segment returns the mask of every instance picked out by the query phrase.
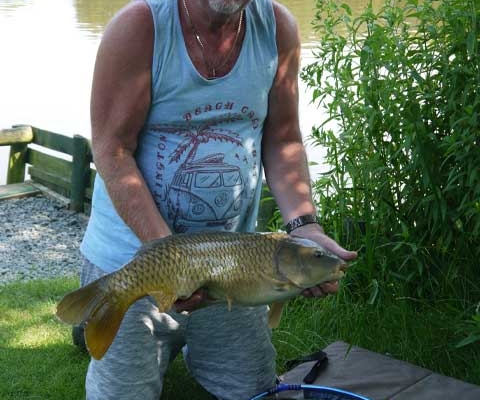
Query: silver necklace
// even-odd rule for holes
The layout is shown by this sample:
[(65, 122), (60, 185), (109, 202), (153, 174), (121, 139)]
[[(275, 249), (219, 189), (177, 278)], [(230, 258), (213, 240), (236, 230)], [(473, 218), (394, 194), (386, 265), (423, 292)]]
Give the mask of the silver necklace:
[(208, 60), (206, 56), (206, 45), (209, 45), (205, 39), (202, 40), (194, 24), (188, 9), (187, 5), (186, 0), (182, 0), (183, 4), (186, 16), (187, 16), (188, 22), (193, 33), (197, 43), (200, 49), (203, 61), (208, 70), (211, 71), (209, 78), (216, 78), (216, 72), (225, 66), (228, 61), (232, 55), (234, 49), (235, 49), (240, 33), (243, 21), (244, 11), (242, 9), (241, 13), (233, 44), (231, 48), (228, 53), (220, 64), (216, 65)]

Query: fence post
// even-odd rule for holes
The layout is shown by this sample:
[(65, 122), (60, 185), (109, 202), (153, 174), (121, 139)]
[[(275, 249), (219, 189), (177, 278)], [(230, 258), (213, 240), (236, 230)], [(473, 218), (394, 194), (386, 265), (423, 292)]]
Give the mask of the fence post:
[(80, 135), (74, 135), (73, 139), (72, 168), (70, 202), (70, 209), (77, 212), (84, 212), (85, 190), (89, 172), (90, 154), (88, 140)]
[(11, 184), (24, 182), (26, 166), (26, 156), (28, 144), (26, 143), (11, 144), (8, 164), (7, 179), (6, 183)]
[(11, 129), (0, 129), (0, 145), (10, 145), (10, 149), (7, 174), (7, 184), (20, 183), (24, 181), (28, 145), (33, 139), (33, 129), (29, 126), (18, 126)]

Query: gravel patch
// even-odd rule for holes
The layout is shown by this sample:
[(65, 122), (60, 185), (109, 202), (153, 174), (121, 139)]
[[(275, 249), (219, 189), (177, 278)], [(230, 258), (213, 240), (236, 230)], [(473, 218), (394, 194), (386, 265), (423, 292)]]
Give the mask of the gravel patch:
[(88, 220), (87, 215), (70, 211), (67, 205), (52, 198), (41, 195), (33, 197), (5, 200), (0, 201), (0, 285), (17, 280), (39, 279), (63, 276), (79, 276), (81, 261), (79, 248)]

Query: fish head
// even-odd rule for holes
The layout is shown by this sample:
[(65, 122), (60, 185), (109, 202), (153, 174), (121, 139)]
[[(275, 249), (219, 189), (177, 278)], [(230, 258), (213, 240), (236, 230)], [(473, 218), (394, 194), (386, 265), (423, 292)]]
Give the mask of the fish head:
[(282, 280), (288, 280), (300, 288), (309, 288), (324, 282), (337, 280), (343, 277), (346, 264), (343, 260), (331, 253), (315, 242), (308, 239), (296, 237), (288, 237), (279, 246), (276, 256), (276, 263), (278, 278)]

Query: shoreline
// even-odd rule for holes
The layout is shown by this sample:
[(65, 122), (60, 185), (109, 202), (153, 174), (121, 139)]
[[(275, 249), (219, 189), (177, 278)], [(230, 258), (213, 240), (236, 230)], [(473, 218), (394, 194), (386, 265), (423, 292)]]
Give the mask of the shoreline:
[(79, 249), (88, 220), (88, 215), (74, 212), (68, 209), (68, 205), (48, 196), (43, 195), (4, 200), (0, 200), (0, 286), (16, 281), (53, 278), (61, 276), (79, 276), (82, 261)]

